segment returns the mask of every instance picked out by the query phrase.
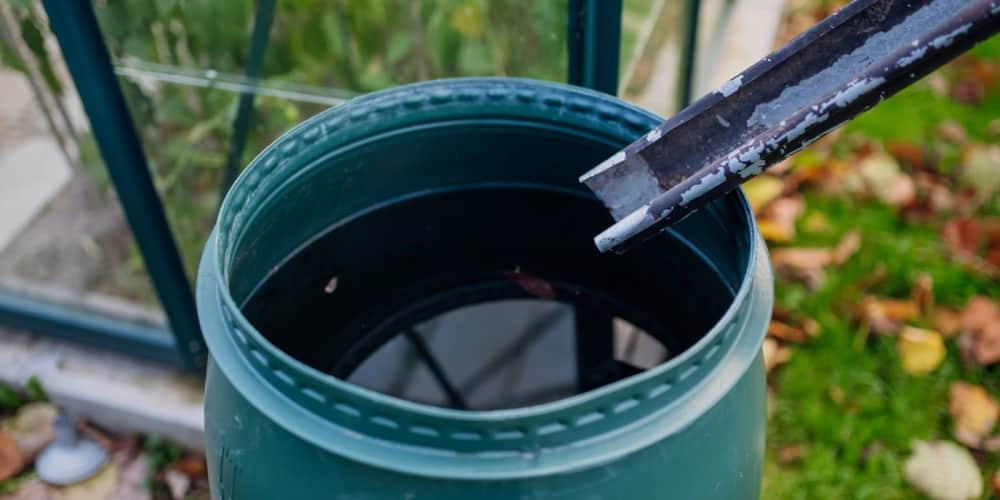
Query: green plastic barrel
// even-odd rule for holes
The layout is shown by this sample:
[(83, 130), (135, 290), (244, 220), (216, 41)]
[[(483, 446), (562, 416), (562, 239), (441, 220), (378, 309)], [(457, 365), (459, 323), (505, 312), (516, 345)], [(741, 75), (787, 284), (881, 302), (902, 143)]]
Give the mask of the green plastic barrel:
[[(599, 255), (589, 239), (612, 220), (576, 178), (659, 122), (658, 117), (607, 95), (565, 85), (506, 78), (442, 80), (401, 87), (361, 97), (317, 115), (279, 138), (250, 164), (227, 195), (203, 255), (197, 283), (198, 310), (211, 357), (207, 376), (205, 422), (207, 456), (213, 499), (265, 499), (742, 499), (759, 497), (765, 437), (765, 375), (760, 351), (772, 308), (772, 279), (765, 248), (743, 195), (738, 191), (706, 207), (626, 256)], [(621, 317), (644, 329), (665, 346), (670, 358), (655, 366), (590, 383), (583, 380), (601, 370), (580, 369), (579, 391), (537, 402), (464, 409), (413, 401), (348, 382), (350, 374), (394, 335), (453, 308), (506, 299), (564, 303), (576, 310), (577, 361), (586, 356), (589, 331), (604, 344), (608, 317)], [(461, 333), (473, 345), (491, 343), (467, 325)], [(554, 370), (562, 351), (549, 352)]]

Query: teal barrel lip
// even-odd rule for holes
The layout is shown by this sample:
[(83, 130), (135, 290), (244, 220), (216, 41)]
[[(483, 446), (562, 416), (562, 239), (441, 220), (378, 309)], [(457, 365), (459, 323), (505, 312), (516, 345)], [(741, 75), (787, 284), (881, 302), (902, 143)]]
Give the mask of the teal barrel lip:
[[(234, 266), (250, 258), (274, 267), (316, 230), (300, 219), (287, 232), (300, 234), (269, 252), (251, 241), (269, 228), (255, 224), (268, 211), (281, 210), (290, 186), (307, 182), (326, 159), (390, 132), (387, 123), (401, 132), (446, 124), (461, 126), (466, 121), (530, 125), (564, 132), (571, 129), (580, 137), (613, 146), (624, 145), (659, 122), (658, 117), (606, 95), (566, 85), (525, 80), (483, 78), (427, 82), (368, 95), (315, 116), (289, 131), (260, 154), (236, 181), (221, 208), (217, 225), (205, 248), (198, 277), (197, 292), (199, 312), (214, 368), (253, 408), (284, 431), (333, 455), (385, 470), (431, 478), (477, 480), (510, 480), (566, 473), (606, 464), (671, 439), (696, 423), (753, 370), (760, 369), (759, 353), (773, 302), (771, 274), (765, 248), (753, 224), (753, 215), (740, 191), (703, 211), (702, 218), (724, 227), (727, 219), (739, 221), (732, 241), (742, 253), (734, 299), (721, 319), (694, 345), (666, 363), (633, 377), (563, 400), (518, 409), (476, 412), (444, 409), (393, 398), (328, 376), (292, 358), (267, 341), (239, 311), (237, 297), (250, 291), (230, 273)], [(760, 459), (763, 453), (763, 415), (732, 416), (758, 423)]]

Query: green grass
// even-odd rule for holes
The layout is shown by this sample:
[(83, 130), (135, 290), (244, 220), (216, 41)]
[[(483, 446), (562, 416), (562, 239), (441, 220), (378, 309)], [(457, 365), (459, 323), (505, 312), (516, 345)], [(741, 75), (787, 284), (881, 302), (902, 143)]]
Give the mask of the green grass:
[[(935, 224), (926, 225), (903, 222), (893, 208), (881, 204), (806, 192), (806, 214), (821, 212), (830, 224), (821, 234), (809, 234), (801, 224), (793, 246), (832, 245), (846, 232), (857, 228), (864, 238), (860, 250), (842, 267), (829, 270), (822, 288), (813, 292), (801, 285), (778, 280), (775, 296), (780, 307), (817, 319), (823, 332), (804, 346), (795, 346), (790, 360), (770, 375), (775, 395), (768, 431), (768, 445), (763, 498), (821, 498), (890, 499), (923, 498), (904, 481), (902, 470), (913, 439), (950, 439), (952, 422), (948, 411), (949, 385), (958, 379), (981, 384), (993, 395), (1000, 394), (1000, 377), (995, 369), (962, 366), (954, 339), (947, 342), (949, 352), (946, 361), (933, 373), (922, 378), (906, 374), (900, 366), (894, 336), (865, 336), (850, 317), (865, 295), (908, 298), (916, 275), (924, 272), (933, 278), (936, 304), (961, 308), (972, 295), (1000, 297), (1000, 283), (971, 273), (949, 258)], [(947, 118), (963, 125), (972, 140), (988, 141), (987, 125), (1000, 115), (1000, 92), (993, 90), (979, 106), (962, 105), (936, 93), (924, 82), (887, 101), (848, 126), (848, 132), (861, 133), (879, 141), (903, 140), (921, 143), (934, 140), (934, 129)], [(806, 449), (800, 460), (780, 465), (777, 451), (795, 444)], [(1000, 58), (1000, 39), (994, 39), (976, 49), (976, 56)], [(1000, 466), (1000, 457), (995, 456), (981, 463), (985, 480)], [(885, 278), (867, 289), (861, 287), (877, 269), (884, 269)]]

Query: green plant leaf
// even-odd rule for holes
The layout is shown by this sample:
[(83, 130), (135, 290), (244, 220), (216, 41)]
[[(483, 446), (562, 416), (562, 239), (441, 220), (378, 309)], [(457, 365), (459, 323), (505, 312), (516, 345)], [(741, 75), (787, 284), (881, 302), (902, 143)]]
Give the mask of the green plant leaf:
[(44, 38), (41, 31), (38, 26), (37, 19), (29, 10), (29, 15), (21, 20), (20, 27), (22, 39), (35, 57), (40, 71), (50, 90), (57, 95), (62, 95), (63, 89), (61, 82), (55, 74), (47, 51), (44, 44)]
[(8, 409), (15, 409), (21, 406), (24, 402), (22, 398), (14, 389), (3, 383), (0, 383), (0, 407)]
[(0, 65), (8, 67), (22, 73), (26, 73), (26, 68), (23, 63), (23, 62), (11, 48), (2, 40), (0, 40)]
[(34, 374), (27, 379), (25, 388), (28, 395), (33, 401), (49, 401), (49, 397), (38, 378)]

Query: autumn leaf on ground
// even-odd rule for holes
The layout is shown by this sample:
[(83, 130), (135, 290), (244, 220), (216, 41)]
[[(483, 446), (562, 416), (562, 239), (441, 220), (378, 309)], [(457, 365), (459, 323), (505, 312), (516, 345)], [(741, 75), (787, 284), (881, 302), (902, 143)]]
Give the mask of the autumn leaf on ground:
[(924, 150), (922, 146), (913, 142), (901, 141), (895, 141), (888, 146), (889, 153), (900, 162), (909, 166), (915, 170), (924, 170), (927, 166)]
[(945, 120), (940, 123), (936, 129), (938, 136), (945, 140), (958, 144), (963, 144), (968, 141), (968, 136), (963, 126), (954, 120)]
[(808, 337), (806, 333), (803, 329), (795, 327), (783, 322), (775, 320), (772, 320), (769, 325), (767, 332), (768, 335), (777, 339), (790, 342), (801, 343), (805, 341)]
[(964, 362), (986, 366), (1000, 361), (1000, 306), (994, 301), (985, 297), (975, 297), (969, 301), (960, 318), (960, 327), (962, 331), (959, 341), (959, 346)]
[(963, 382), (953, 382), (950, 389), (950, 400), (949, 409), (954, 421), (953, 436), (960, 442), (968, 446), (976, 448), (981, 447), (984, 438), (991, 432), (1000, 414), (1000, 407), (995, 400), (983, 387)]
[(0, 430), (0, 481), (6, 480), (14, 476), (24, 467), (25, 463), (23, 455), (19, 448), (15, 439), (4, 431)]
[(14, 438), (26, 461), (31, 462), (55, 437), (54, 424), (58, 411), (53, 404), (45, 402), (37, 402), (21, 406), (15, 415), (0, 422), (0, 428)]
[(921, 316), (928, 316), (934, 309), (933, 277), (926, 273), (921, 273), (915, 278), (911, 292), (911, 299), (919, 311)]
[(774, 368), (787, 361), (792, 353), (786, 346), (782, 346), (778, 341), (769, 337), (764, 340), (762, 348), (766, 373), (768, 373)]
[(895, 334), (905, 322), (917, 318), (921, 312), (914, 302), (907, 300), (874, 297), (868, 296), (861, 303), (861, 323), (863, 328), (879, 334)]
[(779, 463), (786, 465), (800, 460), (805, 455), (806, 449), (803, 445), (796, 444), (782, 447), (778, 451), (777, 456)]
[(961, 325), (961, 313), (950, 309), (944, 309), (940, 308), (934, 311), (933, 320), (934, 328), (947, 338), (951, 338), (959, 333)]
[(962, 264), (970, 271), (990, 277), (1000, 277), (1000, 218), (977, 219), (968, 217), (959, 217), (948, 221), (941, 227), (941, 237), (947, 249), (954, 260)]
[(756, 177), (749, 180), (742, 185), (742, 189), (749, 202), (754, 213), (760, 213), (761, 210), (781, 195), (785, 188), (785, 181), (775, 176), (765, 174)]
[(771, 260), (777, 272), (789, 278), (802, 281), (812, 289), (818, 289), (822, 284), (825, 277), (825, 268), (832, 265), (842, 265), (860, 248), (861, 242), (860, 232), (852, 231), (843, 237), (836, 247), (832, 248), (814, 247), (788, 247), (771, 250)]
[(900, 331), (898, 343), (898, 350), (903, 370), (912, 375), (920, 376), (929, 374), (938, 368), (945, 358), (946, 352), (942, 337), (938, 332), (906, 326)]
[(968, 186), (974, 188), (981, 197), (986, 198), (995, 193), (1000, 187), (1000, 145), (985, 145), (978, 144), (969, 146), (963, 153), (962, 172), (961, 180)]
[(916, 186), (912, 177), (902, 171), (896, 159), (885, 153), (878, 152), (867, 156), (858, 165), (856, 173), (864, 190), (888, 205), (899, 207), (907, 205), (913, 202), (916, 196)]
[(795, 223), (804, 211), (805, 205), (801, 196), (777, 198), (763, 209), (757, 222), (759, 231), (765, 240), (775, 242), (788, 242), (795, 238)]
[(906, 461), (904, 465), (905, 478), (910, 485), (935, 500), (966, 500), (978, 498), (982, 495), (983, 485), (980, 471), (972, 455), (964, 448), (950, 441), (940, 441), (926, 442), (917, 440), (913, 444), (913, 453)]
[(207, 472), (207, 468), (204, 456), (188, 454), (180, 458), (172, 467), (180, 471), (193, 478), (202, 477), (206, 476)]

